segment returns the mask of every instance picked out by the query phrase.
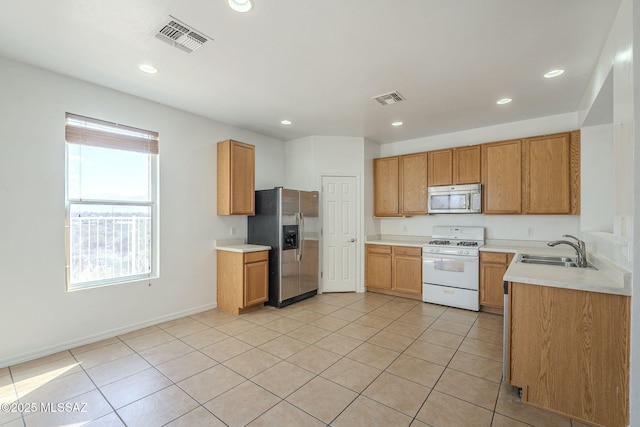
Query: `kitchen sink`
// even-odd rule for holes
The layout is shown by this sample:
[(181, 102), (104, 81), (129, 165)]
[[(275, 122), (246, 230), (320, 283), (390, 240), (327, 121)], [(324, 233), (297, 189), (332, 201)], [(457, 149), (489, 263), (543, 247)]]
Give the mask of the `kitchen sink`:
[[(580, 268), (575, 258), (564, 256), (547, 256), (539, 255), (523, 254), (519, 254), (516, 260), (517, 263), (534, 264), (551, 266), (555, 266), (576, 268)], [(596, 269), (591, 265), (589, 265), (585, 268), (592, 269)]]

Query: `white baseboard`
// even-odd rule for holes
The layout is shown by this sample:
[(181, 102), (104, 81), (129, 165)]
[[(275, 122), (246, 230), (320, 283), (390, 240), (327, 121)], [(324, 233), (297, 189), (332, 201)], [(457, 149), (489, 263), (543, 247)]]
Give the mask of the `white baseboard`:
[(72, 349), (77, 347), (120, 335), (150, 326), (213, 309), (217, 307), (217, 303), (213, 303), (169, 314), (133, 324), (127, 326), (98, 333), (51, 346), (46, 347), (1, 359), (0, 360), (0, 368), (14, 365), (46, 356), (62, 351)]

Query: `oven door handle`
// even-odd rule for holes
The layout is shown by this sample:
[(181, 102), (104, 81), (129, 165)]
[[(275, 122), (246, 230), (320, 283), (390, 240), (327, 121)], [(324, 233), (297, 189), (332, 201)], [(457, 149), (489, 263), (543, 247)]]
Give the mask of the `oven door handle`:
[(435, 260), (443, 258), (459, 260), (465, 260), (471, 262), (479, 262), (479, 256), (467, 255), (443, 254), (423, 253), (423, 261), (430, 260)]

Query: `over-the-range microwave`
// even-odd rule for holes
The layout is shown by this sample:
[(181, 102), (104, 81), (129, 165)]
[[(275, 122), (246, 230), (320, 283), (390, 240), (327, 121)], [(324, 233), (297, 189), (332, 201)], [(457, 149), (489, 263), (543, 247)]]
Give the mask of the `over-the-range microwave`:
[(428, 209), (428, 214), (451, 213), (481, 213), (481, 184), (472, 184), (449, 186), (436, 186), (428, 187), (427, 195)]

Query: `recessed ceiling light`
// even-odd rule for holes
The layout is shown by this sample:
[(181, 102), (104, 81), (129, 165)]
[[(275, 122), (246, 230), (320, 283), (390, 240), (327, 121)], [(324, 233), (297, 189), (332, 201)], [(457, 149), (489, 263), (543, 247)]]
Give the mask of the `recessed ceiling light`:
[(544, 75), (545, 78), (551, 78), (559, 76), (563, 74), (565, 70), (561, 69), (555, 69), (557, 70), (553, 70), (546, 73)]
[(292, 121), (285, 119), (286, 120), (281, 120), (281, 122), (280, 123), (284, 125), (291, 125), (292, 123)]
[(150, 74), (155, 74), (158, 72), (157, 68), (149, 64), (139, 64), (139, 69), (144, 72)]
[(396, 127), (404, 125), (402, 121), (395, 121), (391, 123), (391, 125)]
[(512, 100), (511, 98), (503, 98), (495, 102), (499, 105), (502, 105), (507, 104), (513, 101)]
[(234, 10), (238, 12), (243, 12), (241, 13), (247, 12), (251, 10), (253, 6), (253, 4), (252, 0), (228, 0), (228, 3), (230, 7)]

